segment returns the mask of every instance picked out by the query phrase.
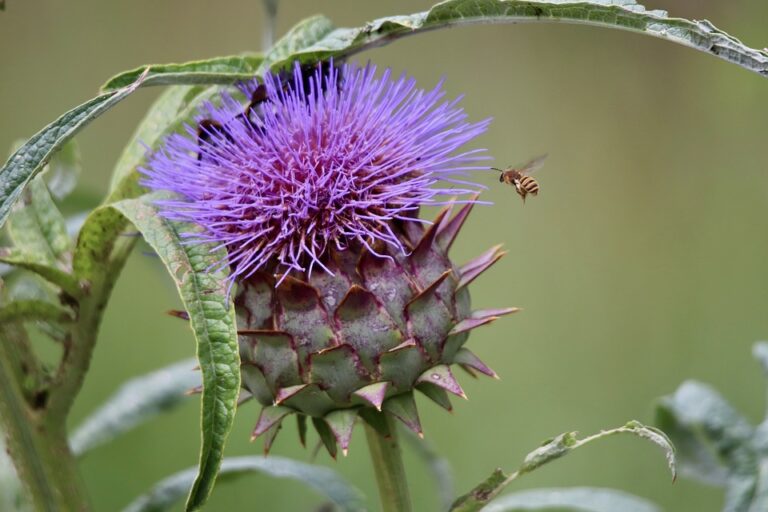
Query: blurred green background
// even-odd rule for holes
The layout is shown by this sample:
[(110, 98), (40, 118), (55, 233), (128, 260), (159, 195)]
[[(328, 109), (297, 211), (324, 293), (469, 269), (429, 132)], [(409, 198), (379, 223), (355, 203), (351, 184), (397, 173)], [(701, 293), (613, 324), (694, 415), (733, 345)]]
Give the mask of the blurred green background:
[[(425, 88), (444, 76), (450, 95), (466, 94), (463, 104), (473, 120), (492, 116), (495, 122), (481, 141), (501, 167), (547, 151), (551, 157), (539, 175), (543, 193), (523, 206), (511, 189), (499, 186), (494, 174), (479, 176), (495, 206), (476, 209), (453, 253), (459, 263), (502, 241), (510, 254), (472, 286), (476, 307), (521, 306), (525, 311), (474, 333), (469, 345), (503, 377), (501, 381), (461, 379), (471, 400), (457, 404), (452, 416), (426, 403), (421, 412), (426, 435), (453, 464), (460, 492), (466, 490), (498, 466), (512, 468), (543, 439), (569, 429), (589, 433), (633, 419), (650, 422), (654, 398), (672, 391), (686, 378), (711, 382), (755, 422), (763, 415), (765, 382), (749, 353), (752, 342), (768, 336), (768, 215), (768, 81), (723, 61), (679, 46), (630, 33), (566, 25), (499, 25), (430, 32), (356, 57), (413, 74)], [(7, 11), (0, 14), (0, 148), (9, 147), (14, 139), (29, 136), (64, 111), (92, 96), (106, 77), (147, 62), (180, 61), (260, 49), (263, 13), (260, 1), (102, 1), (8, 0)], [(89, 374), (73, 415), (75, 424), (127, 378), (194, 354), (193, 340), (188, 327), (162, 313), (180, 305), (159, 261), (136, 252), (117, 285)], [(163, 476), (195, 464), (198, 456), (198, 401), (192, 398), (185, 406), (88, 455), (80, 465), (97, 510), (116, 510)], [(682, 480), (672, 485), (659, 451), (635, 439), (615, 438), (580, 451), (521, 480), (513, 488), (585, 485), (619, 488), (657, 501), (668, 511), (719, 511), (721, 492)], [(98, 195), (105, 191), (112, 165), (159, 88), (144, 89), (96, 122), (79, 137), (85, 169), (81, 187)], [(217, 487), (208, 510), (308, 510), (321, 499), (298, 484), (254, 475)], [(755, 47), (768, 45), (768, 3), (749, 0), (669, 0), (651, 5), (688, 18), (706, 18)], [(373, 2), (292, 0), (280, 4), (277, 35), (307, 15), (322, 11), (339, 25), (356, 26), (376, 16), (410, 13), (430, 6), (428, 1)], [(345, 475), (377, 502), (362, 429), (357, 429), (350, 456), (334, 463), (324, 454), (318, 460)], [(261, 454), (261, 443), (247, 443), (258, 409), (250, 404), (240, 409), (227, 454)], [(434, 510), (433, 486), (423, 465), (410, 453), (407, 459), (417, 510)], [(278, 439), (274, 453), (308, 461), (290, 426)]]

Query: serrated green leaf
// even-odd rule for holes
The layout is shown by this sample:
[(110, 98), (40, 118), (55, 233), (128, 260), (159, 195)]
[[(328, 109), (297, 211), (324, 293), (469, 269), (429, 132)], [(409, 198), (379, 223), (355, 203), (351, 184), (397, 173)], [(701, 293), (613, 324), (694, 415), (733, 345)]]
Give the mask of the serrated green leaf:
[(220, 57), (181, 63), (159, 64), (146, 65), (120, 73), (107, 81), (102, 87), (102, 91), (113, 91), (129, 85), (136, 81), (141, 75), (147, 72), (146, 85), (199, 84), (228, 84), (252, 78), (264, 58), (259, 54), (250, 54)]
[(706, 385), (695, 381), (687, 381), (681, 385), (673, 395), (662, 398), (657, 406), (656, 415), (656, 422), (672, 439), (678, 448), (681, 473), (686, 476), (707, 483), (717, 485), (726, 485), (731, 472), (749, 475), (756, 473), (757, 456), (751, 444), (755, 429), (713, 389)]
[(223, 457), (223, 449), (233, 422), (240, 385), (240, 364), (233, 301), (227, 295), (227, 270), (211, 270), (212, 265), (225, 259), (226, 255), (223, 249), (212, 251), (212, 244), (183, 244), (178, 231), (181, 226), (160, 216), (152, 203), (154, 196), (146, 196), (139, 199), (121, 201), (111, 205), (130, 220), (160, 257), (174, 280), (187, 312), (197, 341), (198, 357), (203, 377), (202, 410), (202, 443), (199, 470), (187, 503), (187, 510), (196, 510), (204, 504), (212, 489)]
[(711, 54), (768, 77), (768, 52), (747, 47), (733, 37), (719, 30), (707, 21), (693, 21), (669, 17), (665, 11), (647, 9), (631, 0), (603, 0), (581, 1), (551, 0), (536, 1), (520, 0), (448, 0), (433, 6), (430, 10), (409, 15), (393, 16), (376, 19), (359, 28), (339, 28), (332, 30), (310, 46), (280, 58), (267, 58), (273, 68), (282, 68), (295, 60), (313, 62), (333, 57), (342, 57), (387, 44), (402, 37), (434, 29), (474, 24), (501, 23), (572, 23), (627, 30), (664, 39)]
[(539, 489), (518, 492), (501, 497), (483, 508), (483, 512), (528, 512), (538, 510), (564, 509), (577, 512), (662, 512), (658, 506), (642, 498), (616, 490), (609, 489), (582, 487), (564, 488)]
[(188, 359), (127, 381), (111, 396), (107, 399), (106, 403), (86, 418), (70, 437), (70, 447), (75, 454), (80, 456), (94, 448), (109, 442), (126, 432), (158, 415), (180, 404), (185, 397), (187, 391), (199, 385), (201, 381), (200, 374), (193, 370), (197, 360)]
[(504, 489), (508, 485), (519, 477), (596, 440), (620, 434), (631, 434), (650, 441), (659, 446), (664, 450), (670, 470), (674, 479), (676, 474), (675, 453), (673, 446), (665, 434), (659, 430), (642, 424), (636, 421), (631, 421), (621, 427), (606, 430), (579, 440), (574, 431), (561, 434), (552, 439), (545, 442), (538, 448), (527, 455), (518, 469), (509, 475), (498, 469), (485, 481), (466, 494), (458, 498), (451, 508), (451, 512), (474, 512), (480, 510)]
[[(250, 457), (236, 457), (225, 459), (221, 467), (221, 476), (222, 480), (256, 472), (279, 478), (288, 478), (304, 483), (332, 501), (344, 512), (355, 512), (365, 510), (363, 494), (344, 480), (340, 475), (328, 468), (308, 464), (276, 456), (264, 457), (252, 456)], [(184, 496), (195, 477), (195, 468), (175, 474), (160, 482), (148, 493), (139, 497), (122, 511), (124, 512), (162, 512), (170, 509), (172, 505)], [(258, 492), (254, 491), (254, 502), (258, 504)]]
[(28, 259), (33, 262), (55, 266), (64, 269), (68, 267), (71, 259), (72, 243), (67, 233), (65, 220), (54, 203), (41, 176), (33, 179), (23, 195), (23, 200), (18, 202), (14, 207), (8, 222), (8, 233), (16, 248)]

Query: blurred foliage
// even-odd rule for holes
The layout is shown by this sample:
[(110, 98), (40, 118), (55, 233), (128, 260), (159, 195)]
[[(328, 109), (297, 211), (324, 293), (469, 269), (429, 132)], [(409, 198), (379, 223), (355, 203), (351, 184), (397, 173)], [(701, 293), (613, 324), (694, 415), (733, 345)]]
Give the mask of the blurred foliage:
[[(754, 426), (736, 410), (715, 390), (700, 382), (691, 380), (683, 383), (673, 394), (662, 398), (656, 407), (656, 423), (668, 433), (677, 447), (680, 456), (681, 474), (694, 480), (726, 489), (723, 512), (755, 512), (768, 509), (768, 420)], [(753, 353), (768, 377), (768, 342), (758, 342), (753, 348)]]
[[(768, 102), (768, 88), (762, 78), (699, 53), (648, 38), (580, 26), (518, 26), (470, 27), (431, 33), (358, 56), (414, 75), (425, 88), (444, 75), (450, 94), (467, 94), (463, 103), (472, 119), (496, 118), (484, 141), (500, 167), (548, 151), (551, 157), (539, 175), (543, 192), (523, 208), (511, 190), (499, 186), (495, 175), (480, 176), (496, 206), (476, 210), (453, 252), (459, 262), (475, 256), (475, 248), (502, 241), (511, 252), (492, 277), (475, 282), (472, 292), (477, 307), (505, 304), (525, 307), (524, 313), (474, 334), (469, 345), (501, 375), (502, 382), (462, 381), (471, 401), (457, 405), (453, 418), (424, 403), (422, 421), (427, 437), (455, 466), (457, 487), (464, 490), (486, 476), (489, 468), (514, 462), (545, 436), (568, 429), (590, 431), (634, 417), (649, 419), (652, 400), (691, 376), (712, 383), (751, 419), (762, 414), (757, 396), (761, 383), (746, 349), (768, 331), (768, 277), (763, 258), (768, 245), (764, 206), (768, 195), (768, 155), (762, 151), (768, 120), (760, 107)], [(261, 4), (239, 0), (223, 4), (192, 0), (188, 2), (62, 2), (43, 1), (10, 3), (0, 17), (0, 70), (5, 78), (0, 89), (0, 148), (33, 133), (57, 115), (93, 95), (106, 77), (147, 62), (174, 62), (259, 49)], [(129, 377), (194, 354), (194, 342), (188, 327), (161, 314), (180, 305), (159, 261), (136, 252), (117, 286), (86, 383), (73, 415), (74, 425)], [(198, 405), (192, 402), (94, 453), (80, 464), (97, 510), (116, 510), (159, 479), (197, 462)], [(667, 510), (718, 511), (722, 505), (721, 491), (682, 480), (672, 487), (652, 451), (635, 444), (609, 442), (532, 475), (518, 487), (586, 485), (617, 488), (654, 499)], [(95, 198), (105, 193), (113, 164), (157, 90), (137, 93), (79, 137), (84, 168), (81, 187), (72, 197)], [(710, 19), (754, 46), (765, 46), (766, 3), (669, 0), (657, 4), (675, 15)], [(321, 498), (291, 483), (252, 477), (221, 486), (211, 501), (211, 510), (257, 505), (266, 509), (307, 509)], [(427, 8), (431, 1), (374, 3), (296, 0), (280, 5), (277, 34), (313, 12), (323, 12), (339, 25), (355, 26), (370, 18)], [(376, 491), (364, 448), (337, 462), (319, 458), (372, 497)], [(437, 506), (428, 473), (412, 453), (407, 458), (418, 511)], [(258, 410), (246, 404), (240, 411), (227, 451), (231, 455), (257, 452), (247, 440)], [(286, 435), (274, 447), (276, 453), (306, 461), (311, 456)], [(486, 47), (504, 48), (503, 58), (479, 58)]]

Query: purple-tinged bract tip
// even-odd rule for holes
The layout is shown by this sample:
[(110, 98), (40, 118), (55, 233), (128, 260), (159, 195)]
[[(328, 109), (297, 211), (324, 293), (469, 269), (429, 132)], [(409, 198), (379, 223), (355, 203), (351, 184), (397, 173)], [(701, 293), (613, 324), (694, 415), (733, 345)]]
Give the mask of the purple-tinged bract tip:
[[(243, 279), (260, 269), (286, 274), (294, 271), (311, 273), (315, 265), (324, 268), (326, 252), (363, 246), (375, 254), (382, 243), (397, 251), (408, 251), (395, 225), (399, 222), (424, 222), (417, 217), (419, 206), (446, 204), (453, 196), (472, 196), (480, 187), (461, 178), (469, 171), (488, 168), (479, 165), (484, 149), (459, 151), (462, 146), (484, 131), (490, 120), (470, 124), (457, 99), (447, 102), (440, 83), (430, 91), (418, 89), (414, 79), (403, 76), (395, 80), (388, 69), (377, 78), (375, 66), (318, 66), (308, 73), (297, 64), (288, 80), (272, 74), (264, 77), (267, 101), (259, 104), (258, 115), (244, 114), (245, 106), (225, 92), (220, 105), (206, 104), (196, 126), (186, 126), (187, 135), (172, 134), (141, 171), (145, 176), (143, 183), (151, 189), (171, 191), (176, 197), (158, 203), (168, 219), (196, 223), (204, 229), (184, 234), (190, 242), (212, 242), (227, 249), (232, 279)], [(259, 84), (256, 80), (241, 87), (249, 97)]]

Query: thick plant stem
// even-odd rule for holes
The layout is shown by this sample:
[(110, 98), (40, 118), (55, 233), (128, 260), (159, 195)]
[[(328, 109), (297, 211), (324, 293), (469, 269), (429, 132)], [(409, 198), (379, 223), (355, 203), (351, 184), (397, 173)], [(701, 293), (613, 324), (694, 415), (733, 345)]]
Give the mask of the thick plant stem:
[(401, 451), (393, 418), (389, 414), (380, 413), (381, 424), (387, 435), (372, 427), (366, 423), (366, 434), (379, 491), (383, 512), (411, 512), (412, 508)]
[(64, 343), (65, 349), (61, 364), (51, 382), (41, 385), (34, 357), (26, 349), (26, 333), (12, 323), (0, 324), (0, 419), (7, 438), (7, 447), (19, 475), (26, 488), (34, 510), (73, 512), (88, 511), (90, 507), (86, 493), (78, 474), (76, 461), (69, 447), (65, 428), (67, 417), (87, 371), (105, 306), (115, 281), (136, 241), (118, 236), (128, 223), (115, 213), (115, 221), (109, 224), (110, 233), (105, 226), (99, 233), (107, 238), (107, 243), (100, 240), (83, 248), (101, 265), (91, 265), (80, 270), (81, 277), (88, 283), (88, 293), (79, 302), (77, 320), (71, 325)]
[(78, 474), (74, 458), (69, 448), (63, 423), (45, 421), (44, 416), (35, 409), (35, 397), (26, 397), (23, 384), (24, 375), (16, 369), (25, 367), (18, 364), (17, 340), (12, 327), (7, 325), (0, 328), (0, 417), (6, 437), (8, 451), (26, 488), (35, 511), (89, 511), (89, 504)]

